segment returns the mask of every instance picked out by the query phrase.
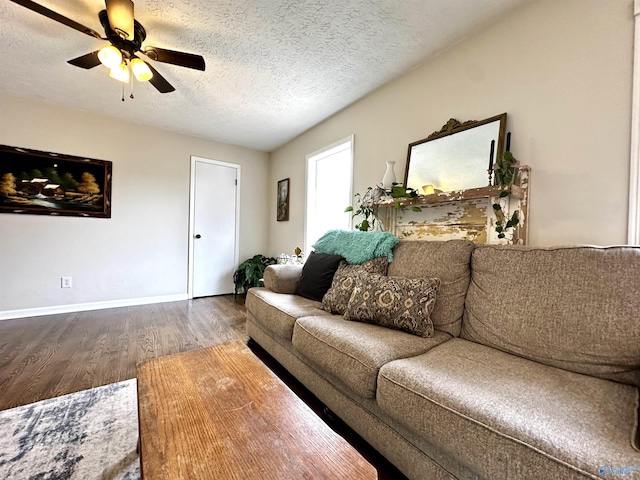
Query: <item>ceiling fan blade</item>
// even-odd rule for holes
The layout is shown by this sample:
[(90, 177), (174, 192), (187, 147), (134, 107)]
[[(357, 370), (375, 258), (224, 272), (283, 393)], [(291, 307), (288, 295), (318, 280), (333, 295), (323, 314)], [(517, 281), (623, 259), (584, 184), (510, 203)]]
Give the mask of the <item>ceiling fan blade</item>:
[(149, 67), (153, 74), (153, 77), (148, 81), (161, 93), (168, 93), (176, 90), (164, 77), (163, 77), (147, 62), (145, 62)]
[(170, 50), (150, 46), (144, 48), (143, 53), (153, 60), (203, 71), (205, 70), (205, 62), (203, 56)]
[(59, 22), (67, 26), (77, 30), (87, 35), (100, 39), (102, 39), (101, 35), (95, 31), (79, 23), (34, 2), (29, 0), (11, 0), (12, 2), (22, 6), (51, 19)]
[(134, 5), (132, 0), (105, 0), (106, 8), (110, 26), (118, 34), (129, 40), (133, 40), (134, 36)]
[(95, 51), (68, 61), (69, 64), (86, 69), (90, 69), (95, 67), (101, 64), (100, 59), (99, 61), (98, 54), (99, 50)]

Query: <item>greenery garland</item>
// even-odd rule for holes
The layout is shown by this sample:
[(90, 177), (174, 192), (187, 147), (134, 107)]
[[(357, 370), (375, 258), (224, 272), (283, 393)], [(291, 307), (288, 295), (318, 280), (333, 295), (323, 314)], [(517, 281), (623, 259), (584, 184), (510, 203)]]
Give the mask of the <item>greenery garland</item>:
[(511, 216), (503, 208), (501, 204), (501, 200), (509, 195), (510, 186), (514, 183), (517, 174), (516, 170), (520, 165), (513, 155), (510, 151), (505, 151), (502, 158), (498, 160), (494, 166), (494, 171), (495, 185), (501, 187), (501, 189), (497, 202), (492, 205), (496, 216), (496, 225), (495, 230), (498, 234), (498, 238), (502, 239), (506, 237), (506, 231), (511, 228), (515, 228), (519, 223), (519, 211), (515, 210)]

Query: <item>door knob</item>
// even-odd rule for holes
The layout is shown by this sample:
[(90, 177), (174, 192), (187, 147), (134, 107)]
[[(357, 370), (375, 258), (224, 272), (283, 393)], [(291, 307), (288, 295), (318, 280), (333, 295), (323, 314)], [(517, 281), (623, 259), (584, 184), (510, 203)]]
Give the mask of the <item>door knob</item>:
[(200, 234), (196, 234), (194, 237), (197, 239), (200, 239), (201, 237), (201, 235)]

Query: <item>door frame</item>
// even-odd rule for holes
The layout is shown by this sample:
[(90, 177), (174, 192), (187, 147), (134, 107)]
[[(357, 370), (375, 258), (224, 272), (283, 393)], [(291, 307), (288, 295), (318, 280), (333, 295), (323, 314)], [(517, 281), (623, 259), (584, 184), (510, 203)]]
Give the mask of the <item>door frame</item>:
[(630, 168), (628, 225), (627, 244), (636, 245), (640, 245), (640, 0), (634, 0), (634, 49), (633, 72), (632, 95), (631, 140), (630, 138)]
[(236, 193), (235, 230), (234, 255), (234, 265), (237, 267), (239, 259), (239, 244), (240, 202), (241, 176), (241, 166), (238, 164), (209, 159), (192, 155), (190, 165), (190, 181), (189, 214), (188, 239), (188, 267), (187, 290), (187, 295), (189, 299), (193, 299), (194, 250), (194, 241), (195, 193), (195, 168), (196, 162), (206, 163), (236, 169), (236, 176), (237, 180)]

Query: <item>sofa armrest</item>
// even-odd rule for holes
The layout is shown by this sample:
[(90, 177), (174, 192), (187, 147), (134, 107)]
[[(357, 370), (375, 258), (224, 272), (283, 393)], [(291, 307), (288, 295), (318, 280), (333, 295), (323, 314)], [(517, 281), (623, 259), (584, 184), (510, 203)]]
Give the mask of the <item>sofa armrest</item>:
[(264, 272), (264, 286), (268, 289), (276, 293), (291, 294), (295, 293), (297, 284), (302, 272), (302, 265), (286, 265), (271, 265), (266, 268)]

